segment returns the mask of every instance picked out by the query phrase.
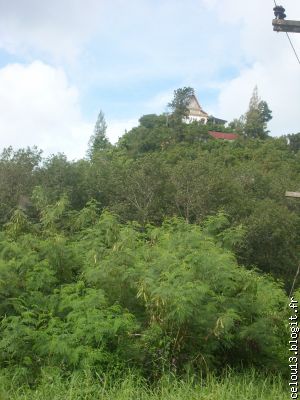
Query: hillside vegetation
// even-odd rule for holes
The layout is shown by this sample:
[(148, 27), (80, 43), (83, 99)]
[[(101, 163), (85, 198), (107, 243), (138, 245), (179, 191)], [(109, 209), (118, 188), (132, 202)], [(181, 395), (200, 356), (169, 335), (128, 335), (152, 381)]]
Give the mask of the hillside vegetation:
[[(3, 396), (12, 399), (62, 398), (219, 399), (221, 392), (226, 391), (225, 399), (284, 399), (284, 380), (288, 374), (289, 296), (293, 283), (297, 299), (299, 283), (294, 280), (299, 261), (300, 201), (285, 198), (285, 190), (298, 191), (300, 179), (300, 156), (298, 134), (280, 138), (252, 137), (243, 134), (234, 142), (218, 141), (209, 136), (208, 130), (227, 130), (221, 126), (181, 123), (178, 118), (150, 115), (141, 117), (139, 126), (126, 133), (114, 147), (105, 137), (105, 122), (102, 114), (86, 158), (71, 162), (61, 153), (44, 159), (39, 149), (3, 150), (0, 159), (0, 359)], [(235, 122), (228, 130), (242, 127)], [(278, 376), (273, 380), (267, 376), (271, 373)], [(268, 384), (270, 388), (267, 395), (264, 386)]]

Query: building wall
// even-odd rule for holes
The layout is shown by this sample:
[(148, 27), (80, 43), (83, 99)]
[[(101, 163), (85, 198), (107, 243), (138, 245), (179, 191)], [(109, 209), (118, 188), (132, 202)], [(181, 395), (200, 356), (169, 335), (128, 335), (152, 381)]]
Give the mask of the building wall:
[(197, 100), (195, 96), (192, 96), (188, 105), (189, 113), (189, 117), (185, 118), (184, 122), (189, 123), (196, 121), (206, 124), (208, 120), (208, 113), (204, 112)]

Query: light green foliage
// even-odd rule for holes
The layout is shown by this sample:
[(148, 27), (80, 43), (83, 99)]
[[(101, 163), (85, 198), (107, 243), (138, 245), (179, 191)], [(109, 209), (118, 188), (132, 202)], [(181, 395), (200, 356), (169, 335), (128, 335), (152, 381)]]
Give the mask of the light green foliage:
[(108, 305), (102, 290), (86, 286), (78, 276), (81, 259), (75, 246), (69, 243), (61, 236), (57, 236), (41, 239), (28, 235), (22, 235), (15, 244), (2, 238), (1, 245), (0, 271), (1, 321), (0, 333), (1, 365), (6, 365), (12, 372), (15, 368), (30, 380), (34, 379), (42, 365), (56, 365), (63, 369), (98, 366), (103, 368), (113, 361), (122, 348), (129, 350), (126, 342), (129, 332), (137, 329), (133, 316), (117, 304)]
[(68, 379), (60, 375), (57, 371), (44, 369), (39, 387), (33, 389), (25, 387), (20, 390), (14, 387), (14, 381), (10, 381), (0, 377), (0, 384), (3, 388), (0, 394), (2, 400), (85, 400), (130, 400), (134, 399), (145, 400), (232, 400), (240, 399), (245, 400), (288, 400), (290, 396), (285, 382), (277, 374), (272, 378), (263, 376), (251, 371), (241, 374), (230, 371), (220, 378), (210, 375), (205, 379), (201, 378), (176, 379), (173, 375), (165, 375), (151, 386), (143, 379), (132, 373), (127, 373), (125, 377), (116, 377), (115, 374), (99, 376), (95, 379), (88, 370), (83, 373), (75, 373)]
[(107, 212), (96, 218), (97, 210), (91, 202), (82, 212), (69, 214), (65, 218), (80, 221), (82, 214), (90, 216), (89, 224), (78, 223), (67, 236), (55, 220), (61, 205), (50, 207), (53, 226), (45, 223), (45, 217), (49, 211), (49, 204), (40, 214), (40, 223), (32, 233), (18, 232), (14, 242), (2, 232), (0, 243), (0, 288), (2, 321), (0, 327), (0, 364), (9, 371), (18, 370), (24, 378), (33, 381), (43, 366), (59, 367), (66, 372), (75, 369), (91, 368), (98, 372), (107, 370), (112, 363), (121, 365), (126, 362), (150, 376), (156, 377), (165, 371), (183, 372), (186, 368), (206, 371), (225, 364), (236, 366), (240, 364), (284, 369), (285, 343), (286, 337), (284, 325), (287, 299), (282, 289), (270, 279), (238, 266), (233, 254), (228, 250), (240, 236), (239, 227), (234, 231), (224, 213), (211, 218), (201, 228), (177, 218), (167, 219), (160, 228), (149, 225), (143, 229), (137, 224), (121, 225), (115, 216)]
[(204, 232), (214, 236), (218, 244), (224, 248), (233, 251), (237, 249), (244, 243), (244, 239), (246, 234), (245, 228), (241, 225), (234, 226), (230, 226), (229, 216), (223, 213), (224, 212), (219, 212), (217, 215), (209, 217), (205, 220), (203, 224)]
[[(272, 358), (273, 351), (281, 347), (280, 338), (276, 336), (283, 328), (279, 315), (274, 330), (275, 334), (270, 336), (268, 325), (274, 322), (271, 310), (274, 307), (283, 312), (285, 297), (282, 290), (270, 281), (237, 266), (232, 254), (220, 247), (220, 239), (230, 241), (228, 237), (233, 236), (233, 243), (239, 236), (232, 229), (221, 235), (220, 231), (224, 223), (228, 226), (228, 222), (222, 215), (222, 223), (212, 221), (218, 228), (217, 244), (213, 236), (203, 234), (199, 227), (189, 225), (179, 220), (166, 221), (162, 228), (148, 228), (146, 235), (147, 241), (142, 240), (145, 234), (139, 234), (128, 227), (117, 230), (114, 222), (106, 215), (97, 229), (101, 229), (103, 222), (114, 235), (114, 241), (98, 242), (98, 246), (90, 252), (86, 276), (89, 282), (104, 290), (112, 301), (117, 297), (122, 306), (133, 312), (145, 310), (141, 321), (144, 325), (144, 331), (140, 331), (144, 359), (148, 368), (174, 364), (174, 368), (181, 368), (196, 358), (195, 364), (202, 367), (220, 362), (223, 356), (221, 348), (234, 349), (233, 353), (243, 351), (246, 357), (259, 364), (259, 351), (264, 352), (265, 362), (281, 362)], [(268, 312), (268, 305), (261, 306), (260, 301), (268, 292), (272, 293), (273, 299)], [(261, 332), (257, 335), (257, 326), (261, 326)], [(269, 351), (264, 344), (266, 340), (269, 344)], [(231, 356), (231, 361), (236, 363), (235, 357)], [(264, 336), (263, 327), (267, 330)], [(256, 352), (251, 352), (255, 346)]]
[(30, 224), (27, 216), (22, 209), (18, 208), (13, 212), (13, 214), (10, 220), (10, 221), (5, 224), (6, 231), (12, 238), (16, 238), (18, 236), (22, 233), (28, 231), (30, 228)]

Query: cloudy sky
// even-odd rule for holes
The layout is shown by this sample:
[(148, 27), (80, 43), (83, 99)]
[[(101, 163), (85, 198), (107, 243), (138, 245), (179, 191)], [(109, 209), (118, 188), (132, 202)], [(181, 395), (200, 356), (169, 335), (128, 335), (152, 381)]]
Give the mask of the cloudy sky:
[[(271, 133), (275, 136), (300, 131), (300, 68), (285, 34), (273, 32), (271, 23), (273, 16), (273, 0), (103, 0), (0, 0), (0, 150), (10, 145), (16, 148), (37, 145), (47, 154), (64, 152), (70, 159), (84, 157), (99, 109), (104, 112), (108, 125), (108, 135), (112, 142), (137, 123), (140, 116), (149, 113), (163, 113), (175, 89), (185, 86), (193, 87), (203, 108), (210, 114), (229, 120), (239, 116), (246, 111), (253, 88), (257, 84), (260, 97), (268, 102), (274, 117), (270, 124)], [(288, 19), (300, 19), (300, 0), (283, 0), (279, 3), (285, 7)], [(295, 46), (300, 55), (300, 34), (290, 34)]]

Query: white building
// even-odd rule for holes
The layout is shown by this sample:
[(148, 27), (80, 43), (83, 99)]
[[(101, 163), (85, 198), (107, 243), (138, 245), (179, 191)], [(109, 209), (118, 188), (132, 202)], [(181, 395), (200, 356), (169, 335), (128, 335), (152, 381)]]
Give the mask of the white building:
[(209, 116), (202, 108), (199, 103), (195, 95), (192, 95), (190, 101), (188, 105), (189, 113), (188, 117), (185, 118), (184, 122), (189, 123), (196, 121), (203, 123), (201, 124), (206, 124), (208, 120)]
[(203, 124), (207, 124), (209, 120), (210, 124), (218, 125), (225, 125), (227, 121), (207, 114), (202, 108), (195, 95), (192, 95), (189, 104), (188, 103), (189, 115), (184, 120), (184, 122), (189, 123), (195, 121), (199, 122)]

